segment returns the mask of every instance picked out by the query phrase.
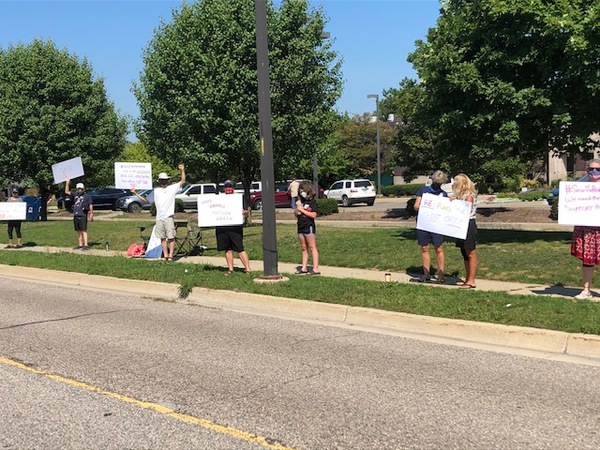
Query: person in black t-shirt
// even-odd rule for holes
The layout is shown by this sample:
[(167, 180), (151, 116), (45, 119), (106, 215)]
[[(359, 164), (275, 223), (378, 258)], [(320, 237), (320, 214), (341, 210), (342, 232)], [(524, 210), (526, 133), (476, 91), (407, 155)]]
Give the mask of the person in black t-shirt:
[(316, 228), (315, 219), (318, 214), (318, 206), (314, 190), (311, 184), (307, 182), (301, 182), (298, 191), (298, 199), (296, 202), (295, 210), (297, 215), (297, 231), (302, 250), (302, 263), (301, 268), (295, 274), (309, 274), (308, 269), (308, 252), (311, 252), (313, 266), (310, 274), (319, 275), (319, 253), (316, 244)]
[(65, 194), (70, 196), (73, 207), (73, 218), (74, 228), (77, 233), (78, 239), (78, 246), (73, 248), (77, 250), (88, 250), (88, 234), (87, 230), (89, 217), (89, 222), (93, 222), (93, 208), (91, 196), (85, 192), (85, 188), (83, 183), (77, 183), (75, 192), (73, 194), (70, 190), (70, 180), (67, 178), (65, 186)]

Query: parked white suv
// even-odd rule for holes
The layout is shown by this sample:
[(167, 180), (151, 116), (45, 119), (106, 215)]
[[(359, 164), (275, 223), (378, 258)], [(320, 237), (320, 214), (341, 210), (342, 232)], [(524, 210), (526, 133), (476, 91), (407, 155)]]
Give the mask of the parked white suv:
[(376, 196), (376, 192), (372, 183), (366, 179), (357, 179), (353, 180), (342, 180), (334, 182), (329, 189), (324, 192), (325, 197), (337, 200), (339, 202), (344, 206), (349, 206), (358, 203), (366, 203), (369, 207), (374, 204)]
[(199, 195), (208, 194), (217, 194), (217, 188), (216, 184), (210, 183), (205, 184), (192, 184), (184, 186), (178, 193), (175, 198), (183, 201), (185, 209), (197, 209), (197, 203)]

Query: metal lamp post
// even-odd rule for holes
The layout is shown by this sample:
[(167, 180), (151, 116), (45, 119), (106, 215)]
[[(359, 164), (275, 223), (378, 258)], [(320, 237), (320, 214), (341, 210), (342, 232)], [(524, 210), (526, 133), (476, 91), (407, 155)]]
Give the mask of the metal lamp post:
[(366, 98), (374, 98), (376, 102), (376, 121), (377, 139), (376, 143), (377, 149), (376, 147), (377, 157), (377, 193), (381, 195), (381, 175), (380, 152), (380, 122), (379, 118), (380, 114), (379, 107), (379, 94), (369, 94)]
[[(318, 198), (319, 189), (318, 174), (318, 160), (317, 149), (315, 146), (314, 151), (312, 164), (313, 172), (313, 185), (315, 192)], [(330, 33), (325, 31), (321, 32), (321, 40), (330, 39)]]
[(274, 172), (271, 113), (268, 44), (266, 10), (266, 0), (255, 0), (256, 39), (257, 53), (258, 93), (261, 161), (261, 171), (263, 210), (263, 254), (264, 278), (279, 279), (278, 271), (278, 253), (277, 249), (274, 189)]

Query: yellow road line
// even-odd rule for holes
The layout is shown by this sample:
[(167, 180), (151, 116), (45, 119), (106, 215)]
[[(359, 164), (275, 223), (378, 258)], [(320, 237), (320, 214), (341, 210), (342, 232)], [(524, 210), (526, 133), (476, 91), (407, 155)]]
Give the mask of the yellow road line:
[(0, 363), (15, 367), (26, 371), (31, 372), (62, 383), (109, 397), (123, 402), (128, 403), (166, 415), (190, 424), (194, 424), (215, 432), (230, 436), (234, 438), (256, 444), (268, 449), (275, 450), (295, 450), (295, 449), (276, 443), (270, 443), (264, 438), (245, 431), (234, 428), (221, 425), (208, 420), (195, 417), (190, 415), (179, 413), (174, 410), (155, 403), (140, 400), (127, 396), (112, 392), (81, 382), (71, 379), (9, 359), (0, 356)]

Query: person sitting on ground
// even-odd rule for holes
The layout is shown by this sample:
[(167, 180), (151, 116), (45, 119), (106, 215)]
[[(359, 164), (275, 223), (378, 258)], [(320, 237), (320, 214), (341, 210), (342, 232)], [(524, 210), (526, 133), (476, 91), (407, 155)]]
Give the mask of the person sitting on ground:
[[(225, 275), (230, 276), (234, 271), (234, 259), (233, 252), (236, 252), (245, 269), (246, 275), (251, 273), (249, 257), (244, 248), (243, 241), (243, 224), (238, 225), (228, 225), (215, 227), (217, 246), (217, 251), (225, 251), (225, 257), (228, 269)], [(230, 180), (224, 181), (224, 194), (229, 195), (234, 194), (234, 183)], [(243, 214), (245, 217), (248, 213), (248, 208), (243, 205)]]
[[(175, 245), (176, 229), (174, 220), (175, 208), (175, 199), (177, 192), (186, 184), (186, 176), (184, 163), (177, 166), (181, 173), (181, 178), (179, 182), (170, 184), (171, 177), (167, 174), (163, 172), (158, 175), (158, 182), (159, 186), (154, 189), (154, 200), (156, 208), (156, 235), (160, 238), (163, 256), (163, 261), (172, 261), (175, 250)], [(145, 203), (149, 203), (148, 199), (138, 194), (135, 189), (131, 189), (132, 193)]]
[[(7, 229), (9, 241), (6, 248), (22, 248), (21, 220), (9, 220), (8, 223), (8, 229)], [(22, 198), (18, 194), (18, 189), (13, 188), (11, 192), (11, 197), (7, 198), (7, 202), (23, 202)], [(13, 236), (13, 231), (15, 231), (17, 236), (17, 246), (14, 245)]]
[[(417, 242), (421, 249), (421, 253), (423, 269), (423, 275), (416, 280), (422, 282), (428, 282), (431, 278), (430, 270), (431, 260), (429, 249), (429, 244), (433, 244), (436, 254), (437, 271), (436, 276), (437, 282), (441, 284), (445, 283), (445, 254), (442, 245), (444, 241), (444, 236), (440, 234), (417, 229)], [(448, 177), (442, 170), (436, 170), (431, 177), (431, 184), (421, 187), (417, 192), (414, 207), (418, 214), (423, 194), (427, 193), (445, 197), (449, 196), (441, 187), (441, 185), (447, 183)]]
[(65, 194), (70, 196), (71, 203), (73, 206), (73, 218), (74, 228), (77, 233), (78, 239), (78, 246), (74, 247), (75, 250), (89, 250), (88, 241), (88, 231), (87, 233), (88, 221), (93, 223), (93, 206), (91, 196), (85, 192), (85, 187), (83, 183), (76, 183), (76, 190), (73, 194), (70, 190), (70, 180), (67, 178), (65, 186)]

